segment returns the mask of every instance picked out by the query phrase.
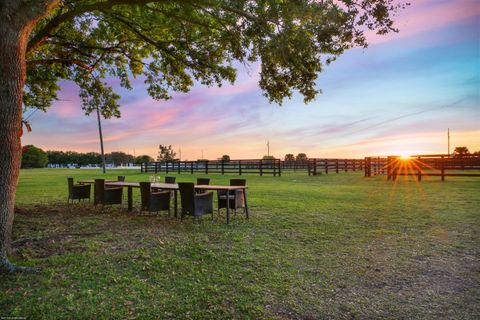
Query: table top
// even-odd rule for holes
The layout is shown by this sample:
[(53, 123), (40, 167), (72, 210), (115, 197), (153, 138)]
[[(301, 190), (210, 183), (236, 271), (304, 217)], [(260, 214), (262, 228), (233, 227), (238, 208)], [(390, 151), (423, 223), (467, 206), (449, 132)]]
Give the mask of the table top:
[[(91, 179), (85, 179), (87, 180), (82, 180), (78, 181), (78, 183), (83, 184), (94, 184), (95, 182), (95, 180)], [(105, 183), (117, 182), (117, 180), (105, 180)]]
[(208, 190), (241, 190), (249, 188), (246, 186), (234, 186), (216, 185), (195, 185), (195, 189)]
[[(194, 188), (201, 190), (240, 190), (247, 189), (247, 186), (237, 186), (215, 185), (195, 185)], [(105, 186), (129, 187), (139, 188), (140, 186), (139, 182), (114, 181), (105, 181)], [(156, 183), (151, 183), (151, 187), (157, 189), (178, 190), (178, 184)], [(94, 180), (83, 180), (79, 183), (94, 183)]]

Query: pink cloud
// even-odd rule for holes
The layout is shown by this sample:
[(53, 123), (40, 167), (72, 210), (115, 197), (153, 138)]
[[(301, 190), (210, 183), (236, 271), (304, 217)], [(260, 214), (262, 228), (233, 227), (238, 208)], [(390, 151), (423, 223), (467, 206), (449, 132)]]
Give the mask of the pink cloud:
[(463, 21), (466, 19), (480, 16), (480, 3), (476, 0), (462, 0), (450, 1), (428, 0), (418, 0), (412, 2), (410, 6), (405, 10), (400, 12), (396, 19), (395, 27), (400, 29), (400, 33), (394, 33), (384, 36), (379, 36), (372, 32), (367, 32), (367, 37), (370, 43), (380, 43), (397, 39), (411, 37), (421, 33), (442, 27), (454, 23)]

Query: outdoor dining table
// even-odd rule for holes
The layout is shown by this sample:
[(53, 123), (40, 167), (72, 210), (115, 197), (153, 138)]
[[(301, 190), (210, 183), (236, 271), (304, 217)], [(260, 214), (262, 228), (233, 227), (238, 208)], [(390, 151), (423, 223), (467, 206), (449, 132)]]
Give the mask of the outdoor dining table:
[[(223, 190), (228, 192), (236, 190), (242, 190), (244, 196), (245, 202), (245, 209), (246, 217), (249, 218), (249, 211), (248, 209), (246, 192), (247, 186), (233, 186), (211, 185), (195, 185), (194, 189), (205, 191), (213, 190), (217, 192)], [(140, 184), (137, 182), (111, 181), (106, 181), (104, 186), (115, 187), (126, 187), (128, 191), (127, 192), (128, 210), (129, 212), (133, 211), (133, 188), (140, 188)], [(174, 213), (175, 217), (178, 217), (178, 191), (179, 189), (178, 184), (156, 183), (151, 183), (151, 189), (158, 189), (169, 190), (174, 191)], [(227, 225), (230, 221), (230, 207), (228, 199), (227, 201)], [(93, 184), (95, 180), (83, 180), (78, 183), (85, 184)]]
[(245, 211), (247, 219), (249, 216), (249, 212), (247, 203), (247, 199), (246, 192), (247, 186), (233, 186), (211, 185), (195, 185), (195, 189), (198, 190), (207, 191), (211, 190), (220, 191), (227, 191), (227, 224), (229, 224), (230, 220), (230, 202), (228, 198), (228, 193), (229, 195), (230, 191), (242, 190), (245, 202)]

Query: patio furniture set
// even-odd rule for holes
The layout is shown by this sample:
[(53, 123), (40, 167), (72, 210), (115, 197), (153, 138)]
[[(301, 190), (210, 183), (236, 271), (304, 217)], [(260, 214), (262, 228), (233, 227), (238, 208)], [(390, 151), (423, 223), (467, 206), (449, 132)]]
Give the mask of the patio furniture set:
[(178, 218), (178, 192), (180, 192), (181, 204), (181, 219), (188, 214), (196, 219), (205, 214), (211, 214), (213, 219), (213, 191), (217, 192), (217, 204), (218, 212), (222, 209), (226, 209), (226, 215), (227, 225), (230, 221), (230, 210), (234, 210), (235, 214), (237, 209), (242, 209), (248, 219), (249, 215), (246, 193), (246, 179), (230, 179), (230, 186), (220, 185), (210, 185), (210, 178), (198, 178), (196, 184), (188, 182), (176, 183), (175, 178), (166, 176), (164, 183), (150, 182), (126, 182), (124, 176), (118, 176), (117, 181), (101, 179), (87, 180), (82, 180), (75, 184), (72, 177), (67, 178), (68, 184), (68, 202), (90, 200), (91, 190), (91, 185), (94, 185), (94, 205), (121, 205), (124, 197), (123, 189), (127, 187), (127, 208), (128, 212), (133, 212), (133, 188), (140, 188), (141, 201), (140, 212), (153, 212), (166, 211), (170, 213), (172, 194), (174, 214)]

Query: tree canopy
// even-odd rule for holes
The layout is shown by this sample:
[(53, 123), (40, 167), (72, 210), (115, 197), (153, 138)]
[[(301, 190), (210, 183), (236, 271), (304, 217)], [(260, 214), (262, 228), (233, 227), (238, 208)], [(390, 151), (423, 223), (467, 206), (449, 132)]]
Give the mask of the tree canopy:
[(168, 146), (159, 144), (159, 150), (157, 158), (157, 161), (171, 161), (178, 160), (174, 157), (176, 157), (176, 152), (173, 150), (171, 145)]
[(302, 94), (306, 102), (311, 101), (319, 91), (315, 84), (319, 72), (345, 50), (354, 46), (367, 46), (365, 31), (371, 28), (381, 35), (394, 30), (392, 16), (402, 5), (390, 0), (349, 0), (327, 1), (304, 0), (290, 1), (267, 0), (257, 1), (235, 0), (228, 1), (214, 0), (187, 1), (111, 0), (100, 1), (80, 0), (63, 0), (36, 24), (29, 39), (27, 49), (27, 76), (23, 101), (25, 106), (45, 110), (57, 96), (60, 79), (73, 80), (79, 87), (84, 109), (87, 114), (99, 107), (104, 117), (120, 116), (118, 101), (119, 97), (108, 82), (117, 77), (121, 87), (132, 89), (131, 78), (140, 77), (145, 83), (149, 94), (156, 99), (170, 99), (173, 92), (186, 92), (196, 82), (209, 86), (234, 81), (236, 76), (234, 61), (246, 64), (257, 61), (261, 62), (261, 75), (259, 84), (269, 101), (280, 103), (295, 90)]
[(40, 148), (36, 147), (32, 145), (27, 145), (22, 148), (22, 157), (21, 168), (41, 168), (45, 167), (48, 161), (47, 153)]

